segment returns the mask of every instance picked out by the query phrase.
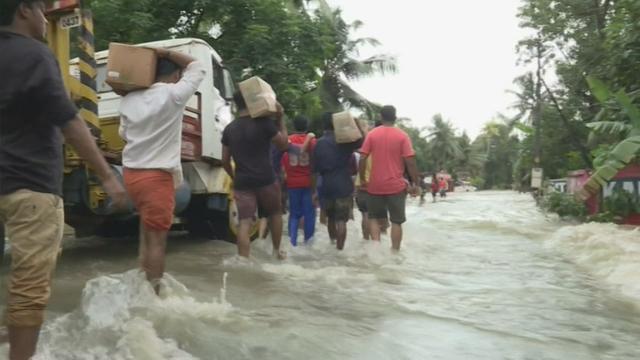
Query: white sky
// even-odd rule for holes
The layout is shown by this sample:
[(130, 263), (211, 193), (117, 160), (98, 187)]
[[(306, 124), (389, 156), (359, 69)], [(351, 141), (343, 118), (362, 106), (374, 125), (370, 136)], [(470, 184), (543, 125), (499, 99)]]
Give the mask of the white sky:
[(521, 0), (395, 0), (391, 2), (367, 0), (328, 0), (330, 4), (341, 8), (346, 21), (361, 20), (366, 24), (356, 35), (360, 37), (375, 37), (383, 43), (374, 52), (366, 51), (363, 56), (375, 53), (387, 53), (398, 57), (399, 74), (363, 80), (353, 85), (356, 89), (371, 100), (385, 104), (392, 104), (397, 107), (399, 116), (410, 117), (417, 126), (427, 126), (435, 113), (442, 113), (445, 118), (451, 120), (459, 131), (466, 130), (471, 137), (476, 136), (486, 122), (492, 120), (498, 112), (510, 113), (509, 107), (516, 99), (505, 91), (513, 88), (513, 79), (524, 73), (524, 69), (517, 66), (516, 43), (525, 37), (526, 32), (518, 27), (517, 11)]

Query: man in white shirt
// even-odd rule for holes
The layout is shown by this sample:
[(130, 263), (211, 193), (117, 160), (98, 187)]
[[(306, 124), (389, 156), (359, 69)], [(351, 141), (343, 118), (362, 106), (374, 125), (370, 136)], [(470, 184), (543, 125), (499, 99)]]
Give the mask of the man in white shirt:
[(158, 65), (156, 75), (156, 83), (147, 89), (130, 93), (122, 99), (120, 111), (121, 117), (120, 134), (126, 143), (123, 153), (124, 179), (127, 190), (140, 216), (140, 265), (157, 293), (159, 290), (159, 282), (164, 274), (166, 241), (168, 232), (172, 226), (175, 203), (175, 188), (182, 182), (181, 151), (182, 122), (186, 105), (189, 100), (196, 92), (206, 73), (203, 65), (190, 56), (165, 49), (156, 49), (158, 56)]

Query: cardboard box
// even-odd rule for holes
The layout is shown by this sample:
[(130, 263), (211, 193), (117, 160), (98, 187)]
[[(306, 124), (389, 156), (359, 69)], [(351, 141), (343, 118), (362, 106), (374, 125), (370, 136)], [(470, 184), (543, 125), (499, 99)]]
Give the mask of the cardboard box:
[(333, 114), (333, 121), (335, 137), (337, 143), (342, 144), (347, 143), (351, 143), (362, 139), (362, 134), (359, 129), (355, 119), (349, 111), (338, 113)]
[(157, 61), (157, 57), (156, 52), (152, 49), (116, 43), (109, 44), (109, 52), (106, 83), (110, 85), (115, 91), (125, 92), (129, 92), (150, 87), (155, 82)]
[(253, 118), (257, 118), (274, 114), (277, 110), (277, 100), (276, 95), (271, 86), (267, 82), (256, 76), (239, 83), (239, 87), (246, 104), (251, 117)]

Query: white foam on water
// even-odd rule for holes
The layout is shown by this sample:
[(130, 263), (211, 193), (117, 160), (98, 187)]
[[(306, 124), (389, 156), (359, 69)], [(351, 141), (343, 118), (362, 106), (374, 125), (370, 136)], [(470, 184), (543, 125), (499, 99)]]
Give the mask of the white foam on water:
[(637, 228), (633, 230), (612, 224), (603, 224), (592, 223), (575, 226), (567, 226), (560, 229), (553, 234), (551, 238), (546, 241), (546, 246), (561, 250), (563, 254), (589, 272), (616, 288), (624, 295), (640, 301), (640, 232)]
[(207, 322), (224, 323), (234, 320), (230, 316), (234, 308), (225, 300), (226, 288), (221, 288), (221, 298), (206, 302), (199, 301), (192, 296), (187, 288), (167, 273), (161, 283), (160, 296), (155, 295), (154, 291), (141, 272), (136, 269), (122, 274), (104, 276), (88, 281), (83, 291), (81, 305), (78, 310), (60, 317), (46, 326), (43, 332), (35, 360), (62, 360), (69, 359), (90, 360), (115, 359), (120, 360), (197, 359), (179, 347), (179, 343), (187, 325), (194, 322)]

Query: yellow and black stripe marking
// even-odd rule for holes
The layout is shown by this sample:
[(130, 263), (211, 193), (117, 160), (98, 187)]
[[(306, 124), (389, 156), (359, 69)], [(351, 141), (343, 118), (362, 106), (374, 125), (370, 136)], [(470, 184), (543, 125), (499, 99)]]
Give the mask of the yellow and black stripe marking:
[(90, 10), (82, 10), (82, 22), (79, 39), (79, 47), (80, 51), (79, 58), (80, 81), (81, 83), (79, 97), (77, 104), (80, 109), (81, 116), (88, 124), (94, 136), (100, 138), (101, 133), (98, 114), (98, 100), (96, 88), (96, 69), (95, 52), (92, 14)]

